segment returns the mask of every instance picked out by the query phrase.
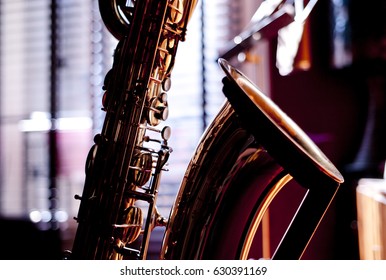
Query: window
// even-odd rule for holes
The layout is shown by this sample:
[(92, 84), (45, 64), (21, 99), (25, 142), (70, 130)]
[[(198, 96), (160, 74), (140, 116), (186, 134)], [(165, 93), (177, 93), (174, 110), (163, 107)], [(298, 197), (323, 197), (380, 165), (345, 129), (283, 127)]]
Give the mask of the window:
[[(117, 42), (105, 28), (100, 18), (97, 0), (68, 0), (56, 1), (55, 17), (49, 0), (0, 0), (0, 192), (0, 216), (11, 218), (27, 218), (46, 228), (54, 214), (63, 232), (64, 247), (69, 248), (76, 225), (72, 218), (77, 215), (78, 203), (74, 198), (74, 194), (81, 194), (84, 181), (84, 163), (95, 133), (99, 132), (104, 116), (101, 110), (102, 86), (104, 76), (111, 67), (113, 52)], [(170, 116), (165, 123), (173, 129), (170, 144), (174, 150), (169, 161), (169, 172), (163, 176), (158, 204), (161, 214), (168, 216), (174, 197), (191, 156), (205, 127), (217, 113), (224, 100), (221, 90), (221, 80), (223, 75), (216, 62), (219, 48), (245, 25), (241, 17), (243, 1), (212, 0), (199, 2), (188, 27), (187, 41), (180, 44), (172, 77), (172, 88), (169, 93)], [(51, 120), (57, 125), (55, 143), (50, 142)], [(55, 164), (54, 179), (50, 177), (53, 160)], [(55, 145), (56, 155), (51, 155), (49, 147)], [(51, 29), (54, 20), (57, 28)]]

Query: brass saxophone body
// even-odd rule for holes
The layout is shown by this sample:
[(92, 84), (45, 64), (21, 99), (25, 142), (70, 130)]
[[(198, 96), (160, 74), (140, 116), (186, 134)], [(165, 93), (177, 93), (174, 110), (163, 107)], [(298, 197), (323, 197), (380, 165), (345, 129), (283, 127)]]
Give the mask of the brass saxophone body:
[[(254, 85), (246, 76), (223, 59), (218, 61), (226, 75), (223, 79), (223, 92), (228, 99), (203, 135), (189, 164), (170, 214), (161, 252), (161, 259), (301, 259), (309, 243), (343, 180), (342, 175), (306, 134), (277, 106)], [(305, 195), (279, 243), (275, 245), (273, 252), (264, 253), (263, 246), (270, 247), (259, 233), (263, 217), (279, 193), (294, 179), (304, 188)]]
[[(81, 201), (77, 218), (78, 226), (71, 254), (71, 259), (122, 259), (126, 258), (145, 259), (151, 230), (159, 224), (164, 226), (167, 220), (159, 216), (155, 205), (158, 191), (160, 177), (171, 151), (167, 142), (170, 136), (170, 127), (156, 128), (168, 115), (167, 92), (170, 87), (170, 77), (179, 41), (184, 40), (188, 20), (197, 1), (165, 0), (134, 0), (128, 4), (124, 1), (100, 1), (102, 17), (107, 22), (113, 15), (104, 16), (104, 13), (114, 12), (117, 16), (110, 22), (115, 22), (118, 17), (126, 19), (127, 25), (118, 25), (106, 24), (114, 36), (120, 39), (114, 54), (113, 66), (106, 76), (104, 84), (103, 109), (106, 113), (101, 133), (94, 136), (95, 144), (91, 147), (86, 164), (86, 176), (83, 194), (75, 197)], [(147, 204), (147, 218), (145, 221), (142, 208), (135, 205), (141, 200)], [(126, 246), (137, 240), (142, 235), (142, 242), (138, 250)]]
[[(137, 0), (129, 2), (118, 0), (99, 0), (102, 17), (108, 29), (119, 41), (114, 56), (113, 66), (105, 79), (103, 105), (106, 115), (101, 133), (96, 135), (86, 163), (86, 180), (80, 204), (77, 220), (78, 226), (71, 254), (71, 259), (146, 259), (150, 235), (153, 228), (158, 225), (167, 227), (160, 254), (160, 259), (247, 259), (251, 258), (300, 259), (343, 179), (340, 173), (304, 132), (245, 76), (221, 58), (219, 63), (225, 74), (223, 92), (227, 98), (223, 107), (204, 133), (188, 166), (168, 219), (161, 217), (155, 208), (161, 174), (165, 167), (171, 150), (167, 142), (170, 136), (170, 127), (156, 128), (168, 113), (166, 93), (170, 86), (170, 77), (179, 41), (184, 41), (188, 21), (197, 3), (195, 0)], [(294, 178), (306, 191), (306, 195), (272, 256), (260, 255), (253, 252), (252, 247), (264, 215), (276, 196)], [(150, 133), (160, 134), (156, 140)], [(145, 218), (142, 209), (147, 209)]]

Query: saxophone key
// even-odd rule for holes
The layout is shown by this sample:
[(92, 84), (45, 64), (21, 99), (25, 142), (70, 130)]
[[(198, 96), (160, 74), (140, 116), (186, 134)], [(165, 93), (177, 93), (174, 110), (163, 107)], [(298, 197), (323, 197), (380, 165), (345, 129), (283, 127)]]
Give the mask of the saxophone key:
[(105, 76), (102, 88), (104, 90), (106, 90), (110, 83), (112, 74), (112, 69), (110, 69)]
[(167, 126), (165, 126), (161, 131), (161, 136), (164, 141), (166, 141), (170, 139), (171, 135), (171, 127)]
[(142, 125), (141, 128), (153, 131), (157, 133), (160, 133), (163, 140), (166, 141), (170, 139), (171, 135), (171, 127), (167, 126), (163, 127), (161, 130), (150, 126), (146, 126)]
[(168, 96), (169, 95), (165, 92), (162, 92), (158, 97), (159, 101), (164, 104), (167, 104)]
[(167, 101), (165, 102), (162, 101), (166, 98), (167, 100), (167, 96), (163, 96), (161, 100), (158, 96), (158, 98), (153, 98), (150, 103), (151, 104), (148, 108), (147, 106), (148, 112), (147, 117), (149, 124), (153, 126), (157, 126), (161, 121), (165, 121), (168, 117), (169, 115), (169, 111)]
[(168, 117), (169, 113), (168, 107), (166, 106), (157, 106), (156, 108), (150, 107), (150, 111), (151, 109), (154, 113), (154, 117), (159, 120), (165, 121)]
[(87, 174), (91, 174), (91, 172), (94, 166), (96, 153), (97, 153), (98, 145), (99, 144), (94, 144), (90, 149), (90, 150), (86, 159), (85, 169), (85, 173)]
[(168, 5), (171, 8), (168, 19), (172, 22), (170, 23), (177, 24), (182, 20), (183, 16), (183, 5), (181, 0), (175, 0), (170, 2), (172, 3)]
[(107, 90), (103, 93), (102, 100), (102, 110), (105, 111), (107, 110), (108, 99), (108, 95), (109, 95)]
[(165, 91), (169, 91), (171, 87), (171, 78), (169, 77), (165, 77), (163, 81), (162, 82), (162, 89)]
[(128, 180), (135, 184), (137, 186), (142, 186), (147, 183), (150, 179), (152, 170), (152, 165), (153, 159), (152, 155), (148, 152), (146, 152), (140, 151), (134, 155), (133, 161), (130, 167), (130, 171), (128, 176)]
[(134, 10), (134, 6), (124, 6), (122, 7), (121, 8), (121, 9), (123, 13), (126, 17), (129, 23), (131, 21), (133, 16)]
[(121, 240), (123, 247), (133, 242), (138, 238), (141, 233), (142, 228), (143, 224), (143, 216), (142, 211), (139, 207), (133, 206), (129, 206), (124, 211), (122, 219), (123, 223), (119, 224), (114, 224), (113, 227), (117, 236), (116, 240)]

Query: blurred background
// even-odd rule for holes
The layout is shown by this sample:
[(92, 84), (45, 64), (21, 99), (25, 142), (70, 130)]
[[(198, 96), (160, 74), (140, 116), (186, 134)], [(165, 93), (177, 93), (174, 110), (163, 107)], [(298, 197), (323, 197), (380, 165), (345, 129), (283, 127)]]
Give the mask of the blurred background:
[[(104, 116), (101, 106), (103, 78), (112, 65), (112, 57), (117, 41), (104, 27), (96, 0), (0, 0), (0, 259), (60, 259), (64, 250), (71, 249), (76, 227), (75, 217), (79, 206), (73, 195), (82, 193), (86, 155), (93, 142), (93, 136), (100, 131)], [(245, 73), (293, 119), (308, 134), (344, 175), (345, 181), (303, 258), (316, 259), (359, 259), (356, 190), (359, 178), (383, 178), (385, 155), (385, 108), (386, 1), (323, 0), (316, 3), (304, 25), (300, 43), (295, 43), (295, 57), (289, 39), (300, 35), (290, 30), (285, 34), (261, 40), (230, 61)], [(201, 135), (224, 101), (221, 80), (223, 75), (216, 61), (228, 42), (247, 27), (262, 0), (201, 0), (188, 27), (187, 40), (180, 44), (172, 77), (172, 88), (169, 95), (170, 113), (166, 123), (173, 129), (170, 144), (174, 151), (169, 161), (169, 172), (163, 175), (158, 205), (161, 214), (167, 217), (185, 170)], [(153, 241), (155, 253), (162, 238), (162, 231), (157, 230)], [(301, 0), (304, 5), (313, 1)]]

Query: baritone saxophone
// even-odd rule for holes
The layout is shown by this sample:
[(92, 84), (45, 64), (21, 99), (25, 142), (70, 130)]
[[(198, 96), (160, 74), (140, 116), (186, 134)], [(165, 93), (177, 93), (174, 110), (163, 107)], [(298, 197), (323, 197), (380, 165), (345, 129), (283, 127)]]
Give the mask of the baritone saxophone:
[[(227, 99), (215, 118), (205, 131), (188, 166), (168, 219), (157, 212), (156, 203), (161, 176), (171, 152), (168, 142), (172, 130), (168, 127), (158, 128), (168, 114), (167, 92), (170, 87), (170, 79), (178, 44), (185, 39), (187, 24), (198, 1), (170, 0), (99, 0), (101, 15), (108, 29), (119, 41), (114, 54), (113, 66), (106, 76), (104, 84), (103, 109), (106, 113), (102, 129), (95, 137), (86, 162), (86, 177), (83, 194), (76, 196), (80, 203), (77, 219), (78, 226), (70, 258), (75, 259), (146, 259), (150, 235), (155, 226), (162, 226), (166, 228), (160, 255), (160, 259), (248, 259), (252, 258), (293, 259), (301, 258), (340, 185), (343, 181), (342, 175), (305, 133), (242, 73), (222, 58), (218, 63), (225, 73), (223, 91)], [(276, 249), (272, 256), (261, 255), (256, 248), (256, 239), (263, 216), (276, 196), (293, 179), (305, 189), (306, 194)], [(288, 1), (281, 1), (280, 7)]]

